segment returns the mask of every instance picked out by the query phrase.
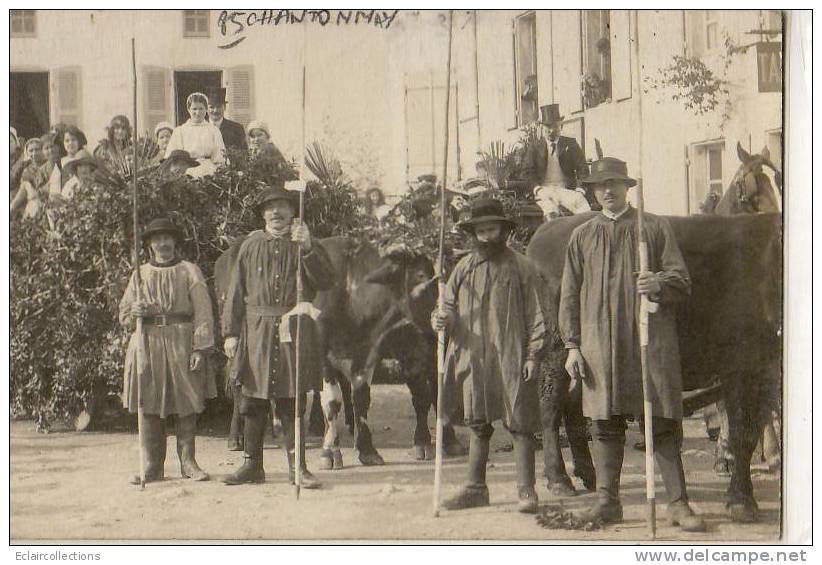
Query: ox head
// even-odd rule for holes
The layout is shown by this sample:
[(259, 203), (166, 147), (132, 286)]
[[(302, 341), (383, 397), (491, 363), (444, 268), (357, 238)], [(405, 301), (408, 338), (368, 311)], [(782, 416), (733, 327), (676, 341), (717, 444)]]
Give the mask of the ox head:
[(435, 284), (437, 280), (431, 260), (425, 256), (402, 247), (393, 247), (382, 258), (379, 266), (365, 277), (365, 282), (387, 286), (396, 299), (408, 305), (407, 313), (415, 324), (422, 328), (428, 328), (427, 322), (436, 302)]

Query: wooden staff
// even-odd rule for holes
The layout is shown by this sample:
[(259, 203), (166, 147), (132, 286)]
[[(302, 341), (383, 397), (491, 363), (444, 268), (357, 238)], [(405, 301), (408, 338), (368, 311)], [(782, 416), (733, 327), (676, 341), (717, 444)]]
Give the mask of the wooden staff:
[[(134, 248), (133, 253), (135, 300), (140, 303), (141, 297), (140, 249), (139, 216), (139, 207), (137, 181), (137, 171), (138, 159), (136, 134), (137, 130), (137, 79), (135, 45), (135, 41), (133, 37), (131, 41), (132, 61), (133, 96), (133, 129), (135, 136), (133, 143), (132, 185), (133, 197), (133, 228)], [(140, 467), (140, 487), (144, 490), (146, 481), (143, 454), (145, 443), (143, 413), (142, 382), (145, 372), (145, 358), (143, 321), (142, 317), (137, 317), (135, 330), (136, 342), (135, 358), (137, 370), (138, 438)]]
[[(649, 341), (649, 315), (658, 310), (658, 305), (650, 301), (644, 293), (640, 296), (639, 319), (639, 332), (644, 412), (645, 467), (648, 531), (651, 539), (655, 539), (656, 533), (655, 485), (653, 422), (653, 390), (648, 369), (647, 352)], [(647, 242), (644, 229), (644, 205), (642, 171), (642, 82), (638, 38), (638, 11), (634, 11), (634, 35), (633, 39), (635, 76), (637, 77), (637, 101), (639, 122), (637, 180), (636, 190), (637, 200), (637, 240), (640, 272), (648, 271), (649, 266)]]
[[(439, 277), (438, 284), (438, 312), (441, 317), (445, 314), (445, 290), (444, 251), (447, 207), (445, 194), (447, 183), (449, 136), (449, 118), (452, 44), (453, 30), (453, 11), (449, 9), (449, 26), (446, 83), (445, 88), (446, 97), (445, 104), (445, 124), (443, 156), (443, 170), (440, 194), (440, 224), (438, 262)], [(439, 517), (439, 510), (443, 456), (443, 420), (445, 357), (445, 330), (438, 330), (437, 366), (438, 372), (437, 391), (435, 456), (435, 468), (433, 506), (433, 517)]]

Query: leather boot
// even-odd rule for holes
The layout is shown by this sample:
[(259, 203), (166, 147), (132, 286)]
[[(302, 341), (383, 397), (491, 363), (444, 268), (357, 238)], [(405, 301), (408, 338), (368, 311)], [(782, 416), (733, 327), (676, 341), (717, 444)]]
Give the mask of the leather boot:
[(490, 433), (482, 433), (472, 430), (469, 446), (468, 471), (468, 483), (456, 495), (442, 502), (442, 508), (449, 510), (457, 510), (490, 505), (488, 489), (486, 483), (486, 470), (490, 447)]
[(196, 481), (205, 481), (209, 480), (209, 475), (200, 468), (195, 458), (195, 439), (197, 424), (197, 414), (193, 414), (177, 418), (177, 450), (181, 471), (181, 476), (185, 478), (189, 478)]
[(621, 523), (623, 518), (623, 512), (619, 496), (620, 478), (624, 455), (624, 446), (625, 440), (623, 432), (622, 436), (597, 437), (594, 442), (594, 462), (597, 481), (597, 502), (590, 508), (578, 516), (585, 521), (593, 521), (600, 520), (604, 523)]
[(262, 483), (266, 480), (263, 464), (263, 442), (267, 421), (267, 414), (263, 412), (244, 416), (243, 428), (244, 444), (244, 463), (236, 472), (224, 478), (224, 483), (228, 485), (236, 485), (250, 483)]
[[(142, 418), (144, 443), (141, 450), (141, 455), (143, 461), (146, 483), (160, 481), (164, 479), (164, 469), (166, 450), (165, 421), (159, 416), (145, 414)], [(141, 478), (139, 473), (130, 479), (130, 483), (137, 485), (141, 484)]]
[[(289, 481), (292, 485), (296, 484), (295, 463), (295, 432), (293, 419), (286, 418), (283, 422), (283, 428), (285, 437), (284, 448), (287, 458), (289, 473)], [(308, 470), (305, 455), (304, 433), (301, 433), (301, 443), (299, 447), (301, 456), (300, 482), (301, 488), (310, 489), (317, 489), (321, 487), (320, 481)], [(304, 426), (301, 420), (300, 425), (304, 429)]]
[(522, 513), (536, 513), (538, 509), (538, 499), (537, 494), (534, 488), (535, 482), (535, 451), (534, 440), (531, 434), (516, 433), (512, 433), (514, 446), (514, 451), (516, 466), (518, 497), (519, 501), (518, 506), (518, 511)]

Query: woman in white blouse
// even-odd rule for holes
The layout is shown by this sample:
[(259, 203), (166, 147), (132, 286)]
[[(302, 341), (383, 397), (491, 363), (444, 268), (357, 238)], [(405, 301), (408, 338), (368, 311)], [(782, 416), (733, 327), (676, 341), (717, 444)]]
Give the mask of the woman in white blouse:
[(188, 96), (186, 104), (190, 117), (184, 124), (175, 128), (166, 148), (166, 157), (169, 157), (174, 150), (185, 150), (201, 164), (188, 170), (187, 174), (195, 178), (213, 174), (217, 167), (225, 163), (225, 146), (219, 129), (206, 120), (208, 100), (204, 94), (195, 92)]

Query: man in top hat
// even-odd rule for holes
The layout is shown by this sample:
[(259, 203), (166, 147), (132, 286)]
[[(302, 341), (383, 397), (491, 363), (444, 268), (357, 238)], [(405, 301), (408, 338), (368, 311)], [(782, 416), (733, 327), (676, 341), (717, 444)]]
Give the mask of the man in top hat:
[(538, 294), (538, 275), (530, 260), (506, 246), (507, 237), (515, 223), (505, 216), (500, 201), (480, 197), (471, 204), (471, 217), (458, 225), (474, 240), (474, 249), (457, 263), (448, 281), (445, 294), (445, 312), (442, 316), (435, 310), (431, 317), (434, 330), (446, 330), (449, 338), (445, 362), (445, 391), (448, 416), (451, 421), (462, 419), (471, 430), (469, 453), (468, 482), (456, 496), (444, 502), (444, 507), (452, 510), (489, 505), (489, 494), (486, 482), (486, 468), (494, 422), (500, 420), (513, 436), (520, 512), (537, 512), (537, 497), (535, 489), (534, 433), (540, 429), (536, 376), (538, 367), (537, 357), (545, 342), (545, 325)]
[(541, 116), (539, 122), (541, 126), (542, 135), (538, 141), (531, 146), (525, 160), (525, 175), (534, 191), (537, 202), (543, 210), (547, 219), (563, 215), (577, 214), (591, 209), (583, 191), (577, 191), (578, 180), (587, 174), (588, 169), (582, 149), (574, 138), (560, 135), (563, 117), (560, 113), (558, 103), (540, 107)]
[(653, 428), (656, 459), (669, 497), (668, 516), (672, 523), (687, 531), (704, 531), (705, 525), (689, 506), (681, 457), (682, 435), (682, 384), (674, 304), (688, 297), (691, 287), (689, 274), (670, 226), (664, 218), (645, 213), (645, 234), (648, 242), (649, 268), (648, 272), (637, 272), (638, 259), (636, 230), (637, 212), (627, 202), (627, 190), (637, 182), (627, 175), (626, 163), (613, 157), (592, 162), (590, 175), (582, 181), (591, 187), (603, 212), (576, 228), (569, 241), (563, 275), (559, 313), (559, 330), (568, 354), (565, 366), (575, 387), (582, 380), (583, 414), (593, 421), (594, 455), (598, 499), (586, 515), (587, 519), (600, 519), (607, 523), (621, 523), (622, 515), (619, 490), (627, 417), (641, 418), (643, 414), (643, 391), (637, 316), (640, 294), (659, 305), (659, 310), (650, 315), (650, 338), (647, 359), (653, 397)]
[(229, 149), (247, 151), (247, 141), (244, 127), (239, 123), (228, 119), (224, 117), (226, 102), (226, 88), (212, 88), (207, 91), (208, 105), (207, 109), (210, 122), (220, 130), (226, 148)]
[[(291, 483), (295, 480), (295, 352), (296, 316), (286, 316), (297, 303), (297, 256), (302, 253), (302, 275), (305, 301), (311, 302), (318, 290), (330, 288), (334, 283), (333, 267), (323, 245), (313, 240), (307, 226), (302, 222), (292, 222), (298, 213), (298, 193), (285, 190), (282, 183), (262, 191), (255, 207), (265, 223), (265, 228), (251, 233), (241, 244), (226, 295), (222, 316), (225, 355), (230, 358), (229, 379), (241, 386), (240, 413), (243, 417), (243, 446), (245, 461), (242, 467), (223, 481), (230, 485), (264, 482), (263, 453), (263, 438), (271, 408), (282, 422)], [(321, 388), (321, 353), (316, 350), (317, 334), (312, 318), (304, 316), (301, 321), (300, 379), (301, 410), (306, 409), (305, 392)], [(300, 484), (305, 488), (318, 488), (321, 483), (308, 471), (303, 454)], [(304, 442), (298, 447), (304, 454)]]
[[(126, 354), (124, 376), (123, 403), (132, 414), (142, 405), (145, 443), (141, 446), (146, 482), (163, 480), (166, 449), (166, 420), (173, 416), (176, 421), (177, 450), (182, 477), (200, 481), (208, 480), (209, 476), (199, 466), (195, 458), (195, 438), (198, 414), (205, 410), (205, 399), (217, 397), (213, 373), (207, 370), (207, 355), (214, 345), (214, 325), (211, 299), (202, 273), (196, 265), (180, 258), (176, 250), (182, 233), (170, 220), (162, 218), (151, 221), (141, 235), (150, 252), (151, 260), (140, 267), (140, 292), (138, 300), (133, 276), (120, 303), (120, 321), (126, 328), (133, 328), (136, 318), (142, 318), (144, 336), (132, 335)], [(139, 339), (144, 339), (144, 354), (138, 358)], [(135, 477), (132, 482), (139, 484), (140, 477)]]

